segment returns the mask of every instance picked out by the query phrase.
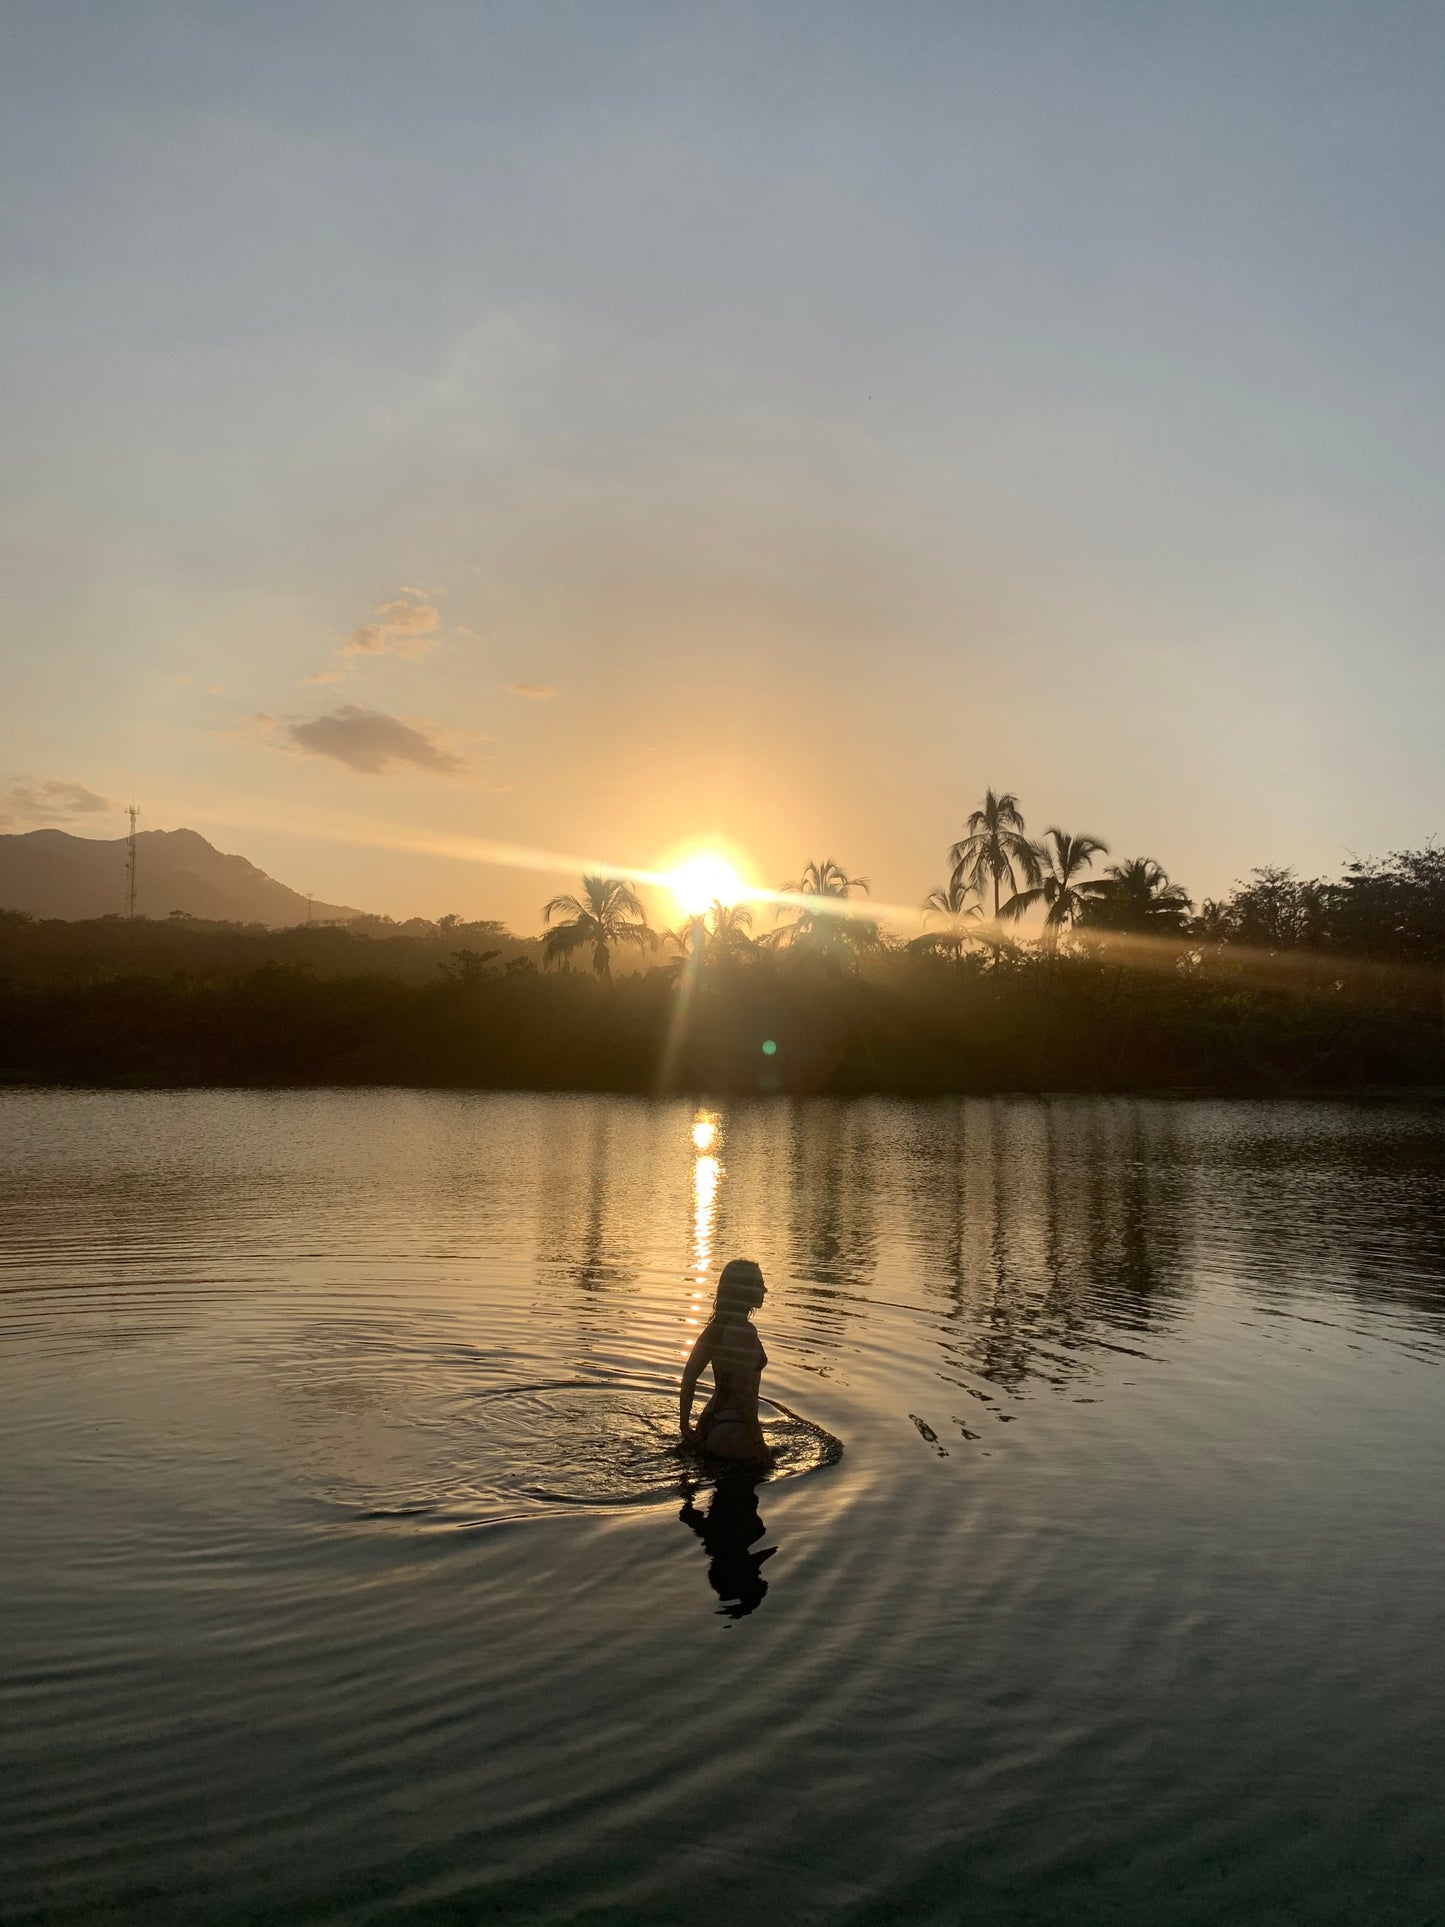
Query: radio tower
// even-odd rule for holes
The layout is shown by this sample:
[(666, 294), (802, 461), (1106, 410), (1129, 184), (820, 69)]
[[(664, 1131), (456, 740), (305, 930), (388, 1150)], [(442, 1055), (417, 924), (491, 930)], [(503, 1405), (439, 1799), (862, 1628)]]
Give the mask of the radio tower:
[(136, 916), (137, 850), (137, 822), (139, 815), (139, 807), (132, 803), (128, 806), (129, 830), (127, 841), (126, 876), (127, 884), (127, 917), (133, 921)]

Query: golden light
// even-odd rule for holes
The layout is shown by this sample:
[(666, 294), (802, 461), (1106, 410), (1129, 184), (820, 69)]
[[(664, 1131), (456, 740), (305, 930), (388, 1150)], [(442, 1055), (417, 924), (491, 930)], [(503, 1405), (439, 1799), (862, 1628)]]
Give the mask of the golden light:
[(693, 1223), (692, 1256), (694, 1274), (700, 1279), (706, 1277), (710, 1267), (716, 1226), (718, 1197), (722, 1168), (716, 1152), (719, 1148), (719, 1130), (717, 1117), (700, 1109), (695, 1115), (692, 1127), (692, 1137), (695, 1153), (693, 1163)]
[(716, 1225), (718, 1192), (721, 1175), (721, 1164), (714, 1155), (699, 1155), (693, 1162), (693, 1267), (696, 1277), (706, 1277), (710, 1268)]
[(718, 852), (704, 851), (690, 856), (667, 873), (667, 886), (682, 912), (689, 916), (703, 914), (715, 901), (731, 907), (749, 896), (749, 887), (733, 864)]

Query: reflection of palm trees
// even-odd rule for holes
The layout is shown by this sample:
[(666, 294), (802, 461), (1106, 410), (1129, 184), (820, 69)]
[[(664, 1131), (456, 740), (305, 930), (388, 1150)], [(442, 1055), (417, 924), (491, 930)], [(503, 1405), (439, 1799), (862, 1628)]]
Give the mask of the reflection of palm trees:
[(999, 919), (1001, 885), (1007, 881), (1012, 893), (1023, 883), (1033, 887), (1042, 881), (1038, 854), (1025, 833), (1025, 824), (1014, 793), (997, 794), (988, 788), (982, 805), (969, 814), (965, 834), (949, 851), (953, 882), (970, 885), (982, 899), (985, 884), (992, 883), (994, 921)]
[(981, 921), (983, 913), (974, 886), (955, 877), (946, 885), (932, 890), (922, 906), (925, 920), (936, 925), (912, 941), (911, 949), (950, 953), (956, 961), (960, 959), (967, 943), (977, 940), (977, 934), (969, 926)]
[(966, 1316), (968, 1288), (967, 1234), (970, 1226), (966, 1180), (969, 1147), (963, 1102), (957, 1100), (945, 1114), (928, 1114), (920, 1129), (916, 1119), (907, 1148), (909, 1187), (915, 1194), (915, 1233), (936, 1270), (947, 1280), (953, 1318)]
[(569, 959), (574, 951), (591, 946), (593, 971), (605, 981), (611, 981), (611, 952), (622, 943), (650, 949), (656, 945), (656, 935), (648, 926), (645, 910), (633, 887), (622, 879), (588, 876), (582, 877), (583, 898), (568, 894), (556, 896), (543, 907), (544, 921), (550, 924), (554, 915), (564, 914), (567, 920), (549, 928), (543, 940), (543, 956), (546, 966)]
[(1133, 1107), (1110, 1118), (1104, 1129), (1092, 1128), (1085, 1165), (1089, 1187), (1087, 1259), (1093, 1296), (1110, 1307), (1112, 1324), (1136, 1332), (1147, 1331), (1180, 1295), (1183, 1239), (1176, 1185), (1190, 1167), (1177, 1142), (1178, 1120), (1168, 1107)]
[(807, 1286), (807, 1324), (837, 1336), (843, 1330), (854, 1288), (865, 1286), (876, 1266), (876, 1184), (870, 1128), (847, 1103), (817, 1100), (792, 1112), (792, 1146), (788, 1162), (789, 1270)]
[(1034, 1122), (1032, 1116), (1022, 1117), (1013, 1106), (994, 1101), (988, 1114), (989, 1186), (989, 1289), (983, 1309), (980, 1376), (1001, 1387), (1015, 1392), (1034, 1371), (1050, 1376), (1038, 1358), (1040, 1335), (1035, 1310), (1014, 1245), (1019, 1242), (1027, 1220), (1015, 1207), (1013, 1192), (1021, 1171), (1027, 1173), (1029, 1160), (1020, 1158), (1010, 1140)]
[[(954, 1381), (998, 1420), (1013, 1416), (1000, 1409), (999, 1393), (1018, 1395), (1031, 1377), (1052, 1375), (1044, 1357), (1049, 1335), (1038, 1318), (1037, 1287), (1020, 1249), (1034, 1243), (1037, 1157), (1029, 1138), (1035, 1115), (996, 1103), (958, 1107), (948, 1127), (939, 1127), (920, 1148), (926, 1173), (918, 1198), (936, 1261), (951, 1305), (940, 1335), (940, 1349), (959, 1374)], [(953, 1414), (967, 1439), (978, 1436), (959, 1414)], [(994, 1388), (984, 1392), (977, 1380)]]
[(775, 1547), (755, 1553), (749, 1549), (767, 1532), (758, 1512), (755, 1475), (740, 1471), (725, 1473), (718, 1482), (705, 1514), (694, 1503), (694, 1490), (689, 1483), (684, 1486), (684, 1503), (678, 1517), (700, 1537), (710, 1558), (708, 1580), (722, 1603), (720, 1611), (734, 1620), (755, 1612), (769, 1589), (760, 1568), (777, 1551)]
[(605, 1291), (618, 1275), (607, 1261), (606, 1234), (606, 1209), (610, 1185), (610, 1115), (604, 1104), (595, 1109), (589, 1161), (589, 1184), (586, 1214), (580, 1228), (573, 1226), (572, 1235), (576, 1240), (575, 1252), (568, 1268), (570, 1275), (583, 1292), (592, 1295)]
[(1063, 1390), (1094, 1369), (1097, 1351), (1133, 1350), (1138, 1332), (1175, 1313), (1181, 1239), (1175, 1184), (1181, 1165), (1174, 1146), (1172, 1118), (994, 1101), (965, 1103), (919, 1130), (907, 1150), (912, 1230), (929, 1275), (948, 1307), (938, 1332), (944, 1375), (977, 1403), (952, 1412), (967, 1438), (985, 1413), (1004, 1420), (1018, 1412), (1015, 1402), (1041, 1381)]
[(1048, 827), (1043, 842), (1035, 848), (1040, 862), (1040, 881), (1032, 887), (1015, 893), (1003, 907), (1002, 915), (1015, 920), (1040, 903), (1046, 907), (1044, 940), (1051, 950), (1062, 931), (1084, 914), (1090, 903), (1107, 891), (1110, 885), (1100, 880), (1081, 881), (1096, 855), (1107, 853), (1109, 845), (1089, 835), (1072, 835), (1055, 826)]
[[(568, 1279), (582, 1293), (582, 1302), (599, 1299), (634, 1275), (634, 1260), (628, 1245), (629, 1220), (615, 1210), (618, 1167), (627, 1165), (626, 1149), (614, 1156), (613, 1133), (618, 1120), (614, 1105), (605, 1098), (586, 1098), (573, 1105), (546, 1111), (538, 1157), (537, 1194), (539, 1213), (537, 1252), (545, 1272)], [(596, 1306), (603, 1323), (611, 1327), (617, 1314)]]

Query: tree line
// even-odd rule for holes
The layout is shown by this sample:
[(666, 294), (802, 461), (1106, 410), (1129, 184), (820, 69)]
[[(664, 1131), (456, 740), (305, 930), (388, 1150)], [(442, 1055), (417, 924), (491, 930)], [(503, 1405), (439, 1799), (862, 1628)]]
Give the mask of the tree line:
[(673, 929), (654, 930), (637, 889), (621, 877), (583, 876), (580, 894), (558, 894), (543, 906), (543, 963), (565, 967), (586, 952), (595, 975), (610, 982), (614, 955), (629, 948), (733, 965), (787, 947), (857, 967), (869, 956), (896, 949), (961, 958), (971, 953), (998, 965), (1006, 950), (1017, 960), (1024, 918), (1043, 913), (1035, 948), (1052, 963), (1064, 952), (1082, 953), (1099, 933), (1184, 940), (1180, 954), (1232, 945), (1274, 951), (1305, 950), (1426, 965), (1445, 964), (1445, 851), (1433, 846), (1349, 865), (1340, 879), (1299, 879), (1290, 868), (1259, 867), (1224, 900), (1206, 900), (1200, 908), (1155, 858), (1140, 854), (1093, 871), (1110, 846), (1099, 837), (1049, 825), (1037, 841), (1029, 836), (1017, 795), (989, 789), (948, 851), (948, 879), (929, 892), (921, 907), (927, 929), (911, 941), (888, 936), (875, 921), (851, 912), (870, 884), (831, 858), (809, 861), (799, 877), (782, 885), (774, 926), (760, 932), (750, 905), (717, 903)]
[[(894, 936), (869, 915), (868, 880), (829, 858), (807, 863), (774, 905), (719, 905), (671, 930), (652, 929), (637, 891), (623, 878), (594, 877), (547, 905), (543, 939), (517, 937), (496, 923), (443, 919), (416, 930), (306, 927), (277, 931), (183, 919), (59, 923), (0, 911), (0, 1079), (68, 1084), (366, 1084), (740, 1094), (1142, 1090), (1278, 1092), (1445, 1086), (1445, 853), (1430, 847), (1352, 864), (1336, 879), (1300, 879), (1287, 869), (1261, 868), (1223, 899), (1197, 906), (1153, 858), (1111, 860), (1103, 840), (1052, 826), (1030, 839), (1016, 796), (989, 794), (951, 845), (920, 936)], [(613, 976), (622, 955), (642, 966)]]

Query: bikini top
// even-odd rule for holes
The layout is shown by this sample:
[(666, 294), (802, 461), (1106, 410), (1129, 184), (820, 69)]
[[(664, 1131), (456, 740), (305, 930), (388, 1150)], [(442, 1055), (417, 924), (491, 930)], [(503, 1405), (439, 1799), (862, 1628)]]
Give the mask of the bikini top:
[(761, 1372), (768, 1362), (760, 1337), (749, 1321), (733, 1320), (715, 1321), (715, 1337), (711, 1357), (716, 1395), (722, 1400), (731, 1395), (755, 1396)]

